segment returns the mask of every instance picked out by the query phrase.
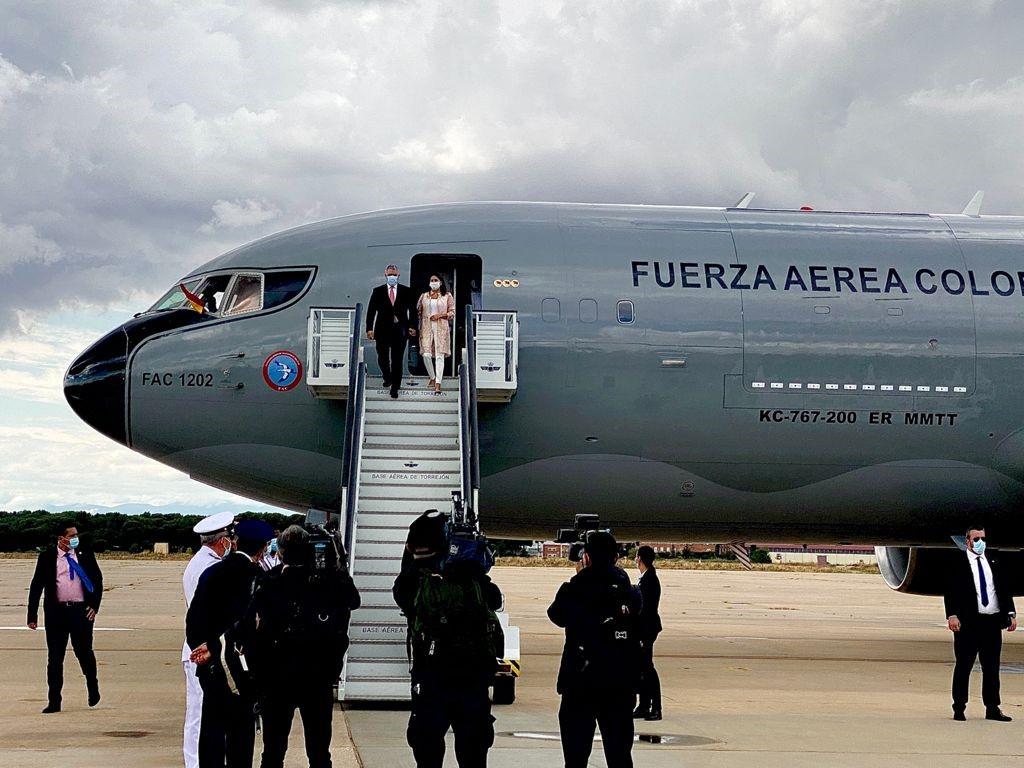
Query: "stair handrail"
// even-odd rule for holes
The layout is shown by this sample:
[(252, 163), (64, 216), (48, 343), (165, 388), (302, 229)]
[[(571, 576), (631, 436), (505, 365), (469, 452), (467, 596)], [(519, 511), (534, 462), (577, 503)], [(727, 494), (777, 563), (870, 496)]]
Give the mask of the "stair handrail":
[(354, 396), (352, 400), (353, 419), (350, 440), (346, 445), (346, 450), (352, 457), (348, 467), (348, 474), (345, 479), (345, 521), (344, 544), (351, 570), (353, 555), (353, 547), (360, 467), (357, 453), (360, 449), (362, 438), (367, 368), (365, 362), (360, 361), (357, 366), (352, 389)]
[(468, 522), (475, 523), (475, 511), (473, 507), (471, 477), (472, 435), (469, 412), (470, 408), (470, 394), (468, 366), (465, 360), (458, 366), (459, 391), (460, 462), (462, 470), (461, 475), (461, 492), (463, 503), (463, 511)]
[(353, 454), (349, 449), (353, 424), (355, 387), (361, 342), (360, 330), (362, 313), (362, 303), (357, 303), (353, 312), (352, 323), (350, 327), (348, 370), (348, 387), (345, 418), (345, 426), (343, 442), (342, 473), (342, 487), (347, 488)]
[[(477, 367), (475, 331), (475, 318), (472, 303), (465, 306), (466, 328), (466, 351), (468, 372), (470, 436), (470, 499), (474, 496), (474, 491), (480, 491), (480, 450), (478, 412)], [(477, 511), (474, 504), (473, 512), (474, 516)]]
[(365, 365), (361, 360), (361, 330), (363, 306), (361, 302), (357, 302), (354, 309), (350, 329), (348, 369), (349, 382), (348, 386), (343, 444), (342, 471), (342, 483), (345, 523), (344, 545), (351, 561), (351, 536), (355, 502), (354, 492), (358, 477), (353, 477), (356, 467), (355, 454), (361, 439), (361, 413), (357, 414), (357, 410), (361, 410), (363, 397), (360, 390), (360, 373), (365, 381)]

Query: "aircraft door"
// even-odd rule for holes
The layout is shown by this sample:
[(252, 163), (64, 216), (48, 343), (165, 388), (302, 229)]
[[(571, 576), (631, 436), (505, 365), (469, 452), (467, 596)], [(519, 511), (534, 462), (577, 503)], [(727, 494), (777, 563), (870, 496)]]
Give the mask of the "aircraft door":
[[(482, 258), (476, 254), (423, 253), (414, 255), (411, 261), (410, 285), (416, 297), (429, 290), (429, 280), (432, 274), (440, 277), (445, 288), (455, 297), (456, 317), (450, 328), (450, 343), (452, 356), (447, 365), (445, 375), (450, 377), (461, 360), (461, 351), (465, 343), (465, 306), (470, 303), (476, 308), (482, 308)], [(414, 375), (426, 375), (425, 367), (418, 353), (419, 343), (417, 338), (414, 351), (410, 349), (408, 370)]]

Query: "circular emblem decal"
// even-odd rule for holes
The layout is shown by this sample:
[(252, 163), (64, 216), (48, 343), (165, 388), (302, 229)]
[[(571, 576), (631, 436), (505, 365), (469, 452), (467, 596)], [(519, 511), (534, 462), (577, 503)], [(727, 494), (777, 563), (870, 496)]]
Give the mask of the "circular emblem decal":
[(298, 358), (289, 351), (277, 351), (267, 357), (263, 366), (263, 376), (268, 386), (277, 391), (288, 391), (293, 389), (300, 383), (302, 376), (302, 365)]

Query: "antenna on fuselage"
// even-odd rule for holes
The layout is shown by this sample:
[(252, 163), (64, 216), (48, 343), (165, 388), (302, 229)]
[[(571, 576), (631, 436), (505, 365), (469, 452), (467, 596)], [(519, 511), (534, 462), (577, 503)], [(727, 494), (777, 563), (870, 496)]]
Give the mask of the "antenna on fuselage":
[(752, 192), (748, 192), (743, 195), (743, 197), (732, 207), (737, 208), (748, 208), (750, 204), (753, 200), (756, 193)]
[(962, 211), (962, 215), (975, 217), (979, 216), (984, 196), (984, 191), (978, 190), (974, 195)]

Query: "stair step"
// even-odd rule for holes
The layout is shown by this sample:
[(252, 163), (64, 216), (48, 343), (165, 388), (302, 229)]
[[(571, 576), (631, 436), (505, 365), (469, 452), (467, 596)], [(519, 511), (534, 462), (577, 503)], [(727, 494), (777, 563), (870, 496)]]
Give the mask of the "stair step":
[(390, 592), (395, 580), (395, 576), (387, 574), (375, 574), (361, 573), (357, 571), (352, 577), (358, 590), (362, 591), (368, 589), (385, 589)]
[(377, 560), (384, 558), (401, 560), (405, 542), (388, 542), (378, 543), (361, 539), (358, 534), (353, 548), (356, 558), (356, 568), (372, 559)]
[(411, 691), (409, 679), (405, 678), (375, 678), (346, 680), (344, 690), (344, 701), (402, 701), (411, 699)]
[(360, 483), (359, 490), (360, 496), (374, 497), (377, 491), (391, 489), (397, 490), (408, 487), (422, 487), (427, 488), (442, 487), (451, 489), (461, 487), (461, 474), (457, 471), (422, 471), (417, 468), (391, 471), (361, 471), (360, 476)]
[(358, 513), (362, 519), (362, 522), (367, 525), (378, 526), (400, 525), (407, 530), (412, 521), (424, 511), (423, 507), (417, 505), (417, 511), (405, 512), (400, 512), (396, 511), (386, 512), (361, 511)]
[(362, 434), (362, 450), (373, 449), (401, 450), (406, 451), (413, 449), (417, 451), (459, 451), (459, 435), (395, 434), (388, 432), (383, 432), (379, 434)]
[(386, 658), (407, 660), (407, 650), (404, 638), (397, 640), (369, 640), (353, 641), (349, 648), (348, 655), (349, 660), (355, 659)]
[(413, 444), (408, 442), (407, 438), (432, 438), (440, 444), (447, 444), (448, 441), (457, 440), (459, 430), (457, 422), (453, 423), (413, 423), (398, 421), (391, 423), (371, 423), (367, 421), (364, 426), (364, 436), (369, 437), (390, 437), (392, 441), (404, 444)]
[(436, 474), (441, 473), (449, 475), (460, 472), (462, 468), (462, 463), (458, 457), (451, 459), (435, 459), (416, 456), (406, 457), (399, 459), (374, 459), (364, 456), (359, 463), (360, 474), (398, 473), (403, 474)]
[(346, 682), (360, 679), (385, 677), (390, 678), (409, 678), (409, 668), (407, 656), (398, 657), (364, 658), (360, 657), (354, 658), (350, 655), (347, 662), (347, 669)]
[(365, 414), (364, 429), (368, 430), (378, 425), (384, 424), (415, 425), (425, 424), (447, 432), (457, 431), (459, 423), (458, 413), (454, 410), (449, 412), (431, 412), (411, 411), (377, 410), (368, 408)]
[(453, 480), (440, 484), (424, 484), (420, 483), (407, 485), (360, 483), (358, 505), (360, 510), (364, 508), (364, 502), (388, 499), (402, 502), (419, 501), (427, 503), (429, 507), (441, 502), (451, 502), (451, 490), (459, 490), (461, 486), (460, 480), (453, 476)]
[[(427, 500), (423, 499), (362, 497), (358, 501), (357, 506), (358, 514), (371, 513), (377, 513), (401, 515), (418, 515), (428, 508), (439, 508), (439, 504), (446, 505), (445, 510), (450, 506), (450, 494), (446, 494), (447, 498)], [(404, 521), (393, 521), (381, 523), (377, 521), (371, 523), (361, 518), (360, 523), (371, 525), (383, 524), (388, 525), (402, 525)], [(409, 520), (405, 520), (403, 524), (408, 525)]]
[(373, 525), (367, 525), (364, 520), (357, 528), (356, 533), (356, 543), (363, 541), (395, 542), (400, 546), (404, 546), (408, 533), (408, 525), (387, 526)]
[(374, 413), (403, 414), (409, 413), (426, 414), (447, 414), (458, 418), (458, 402), (441, 396), (430, 399), (414, 400), (390, 399), (367, 401), (364, 408), (367, 414)]
[(437, 447), (424, 445), (402, 445), (384, 446), (376, 445), (370, 446), (364, 445), (361, 454), (361, 459), (364, 463), (370, 460), (402, 460), (425, 461), (459, 461), (462, 456), (457, 444)]
[(362, 607), (353, 613), (353, 618), (358, 617), (360, 623), (369, 625), (386, 624), (394, 622), (401, 622), (404, 627), (405, 620), (397, 606), (392, 606), (380, 608), (370, 608)]

